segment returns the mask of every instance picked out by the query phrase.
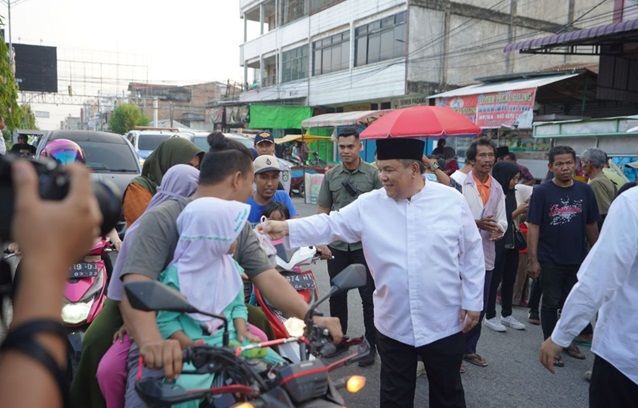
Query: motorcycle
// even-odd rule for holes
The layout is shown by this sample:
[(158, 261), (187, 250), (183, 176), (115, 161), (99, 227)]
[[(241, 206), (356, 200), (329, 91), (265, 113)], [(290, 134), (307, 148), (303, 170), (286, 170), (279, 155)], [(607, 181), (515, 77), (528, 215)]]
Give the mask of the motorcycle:
[[(288, 281), (304, 300), (308, 305), (318, 298), (317, 284), (313, 273), (311, 269), (304, 269), (304, 267), (316, 262), (319, 258), (315, 247), (311, 246), (299, 248), (293, 251), (288, 251), (285, 247), (282, 242), (273, 242), (276, 252), (276, 261), (277, 269)], [(286, 338), (290, 337), (289, 332), (285, 325), (287, 319), (282, 312), (270, 304), (266, 298), (264, 298), (258, 288), (254, 287), (253, 289), (255, 297), (257, 303), (263, 311), (270, 324), (276, 338)], [(279, 354), (293, 362), (300, 362), (299, 351), (290, 344), (285, 344), (279, 347)]]
[(68, 337), (71, 348), (73, 362), (78, 362), (80, 357), (82, 340), (85, 330), (95, 319), (102, 309), (106, 296), (109, 273), (103, 257), (112, 251), (109, 240), (100, 239), (94, 246), (88, 255), (83, 258), (81, 262), (72, 265), (69, 271), (69, 277), (64, 289), (64, 302), (61, 312), (63, 324), (68, 329)]
[[(334, 278), (329, 292), (311, 305), (303, 321), (305, 326), (301, 332), (290, 337), (234, 348), (228, 346), (228, 321), (222, 316), (202, 312), (191, 305), (182, 294), (156, 281), (146, 281), (132, 282), (125, 285), (127, 296), (134, 309), (145, 311), (171, 310), (186, 313), (201, 313), (223, 321), (223, 346), (219, 347), (204, 345), (194, 346), (184, 350), (183, 361), (193, 364), (195, 370), (183, 371), (181, 375), (192, 375), (211, 374), (225, 379), (208, 388), (187, 390), (162, 378), (138, 378), (135, 388), (145, 403), (152, 407), (165, 407), (174, 404), (194, 400), (203, 400), (199, 407), (226, 407), (230, 406), (287, 408), (294, 407), (342, 407), (345, 403), (338, 390), (344, 388), (350, 392), (359, 392), (365, 385), (365, 377), (353, 376), (333, 381), (328, 374), (336, 369), (358, 361), (367, 356), (371, 350), (366, 342), (360, 344), (357, 351), (336, 361), (326, 364), (320, 358), (335, 351), (327, 330), (315, 325), (313, 318), (319, 305), (332, 295), (366, 285), (366, 271), (364, 265), (351, 265)], [(251, 360), (240, 356), (244, 351), (294, 342), (299, 345), (302, 360), (297, 363), (273, 366), (268, 366), (260, 360)], [(316, 356), (315, 360), (309, 360), (310, 355)]]

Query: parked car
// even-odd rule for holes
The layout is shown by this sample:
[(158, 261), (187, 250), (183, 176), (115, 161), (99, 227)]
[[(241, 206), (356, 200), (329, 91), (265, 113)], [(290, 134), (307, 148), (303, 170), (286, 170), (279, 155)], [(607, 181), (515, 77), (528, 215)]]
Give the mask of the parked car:
[[(186, 137), (202, 150), (207, 151), (210, 149), (207, 141), (208, 132), (195, 132), (187, 134), (183, 131), (180, 136)], [(278, 158), (282, 166), (281, 182), (285, 189), (290, 195), (291, 191), (291, 169), (294, 165), (290, 162), (284, 159)], [(228, 138), (239, 142), (254, 152), (254, 142), (253, 138), (242, 134), (234, 133), (224, 133), (224, 136)]]
[[(180, 133), (180, 136), (185, 137), (192, 141), (196, 146), (205, 151), (209, 151), (209, 146), (207, 140), (207, 136), (211, 133), (207, 132), (201, 132), (197, 131), (195, 132), (184, 132)], [(223, 133), (228, 138), (237, 141), (241, 143), (248, 148), (252, 150), (254, 143), (253, 139), (247, 136), (241, 134), (235, 133)]]
[(40, 157), (40, 153), (49, 141), (57, 139), (68, 139), (74, 141), (83, 149), (86, 159), (86, 164), (92, 171), (92, 178), (99, 180), (108, 180), (117, 186), (121, 196), (129, 183), (133, 178), (141, 174), (141, 167), (136, 154), (132, 146), (122, 135), (111, 133), (95, 131), (73, 130), (58, 130), (49, 133), (41, 138), (36, 150), (36, 157)]
[(167, 128), (150, 128), (148, 129), (138, 129), (129, 131), (125, 136), (128, 141), (130, 142), (140, 159), (142, 165), (145, 159), (164, 141), (170, 138), (180, 136), (177, 129)]

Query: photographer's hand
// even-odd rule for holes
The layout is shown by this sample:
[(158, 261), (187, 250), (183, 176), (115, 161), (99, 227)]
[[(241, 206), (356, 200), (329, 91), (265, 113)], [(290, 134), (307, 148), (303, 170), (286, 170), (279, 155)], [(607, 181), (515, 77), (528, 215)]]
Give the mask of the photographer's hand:
[[(13, 238), (23, 252), (21, 285), (16, 297), (13, 322), (14, 326), (39, 318), (60, 320), (64, 286), (71, 264), (87, 252), (98, 235), (101, 215), (91, 189), (89, 170), (80, 165), (72, 165), (67, 168), (71, 178), (70, 192), (63, 201), (42, 201), (38, 194), (38, 181), (36, 173), (31, 164), (25, 161), (16, 161), (12, 168), (15, 196), (15, 207), (11, 230)], [(62, 401), (54, 379), (45, 367), (27, 355), (11, 350), (0, 355), (0, 406), (24, 407), (41, 406), (62, 406)], [(44, 332), (34, 336), (37, 342), (50, 353), (60, 367), (66, 367), (66, 342), (54, 335)], [(25, 393), (26, 382), (30, 383), (29, 392)]]
[[(22, 288), (31, 292), (28, 296), (22, 292), (18, 292), (14, 322), (35, 316), (60, 318), (60, 309), (62, 305), (62, 291), (68, 276), (68, 268), (89, 251), (99, 232), (101, 216), (97, 202), (92, 193), (89, 172), (84, 166), (75, 164), (67, 167), (71, 179), (70, 190), (66, 198), (60, 201), (44, 201), (39, 197), (37, 176), (31, 164), (25, 161), (17, 161), (13, 166), (15, 197), (15, 208), (11, 231), (14, 241), (18, 244), (23, 255)], [(21, 300), (25, 300), (24, 305), (19, 304)]]

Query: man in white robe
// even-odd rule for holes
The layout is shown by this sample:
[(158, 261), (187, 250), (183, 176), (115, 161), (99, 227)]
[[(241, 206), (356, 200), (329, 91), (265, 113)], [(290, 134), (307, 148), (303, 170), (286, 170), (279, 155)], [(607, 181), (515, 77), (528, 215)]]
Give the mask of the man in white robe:
[(288, 235), (292, 247), (314, 244), (326, 244), (338, 239), (347, 242), (361, 241), (376, 288), (374, 295), (375, 326), (378, 332), (378, 350), (381, 360), (381, 379), (380, 402), (382, 407), (413, 407), (417, 359), (423, 360), (428, 377), (430, 407), (466, 407), (459, 370), (465, 343), (464, 334), (477, 324), (483, 305), (483, 290), (485, 271), (481, 238), (473, 216), (463, 196), (455, 190), (437, 183), (426, 182), (423, 175), (425, 169), (421, 160), (424, 142), (414, 139), (385, 139), (377, 141), (377, 161), (379, 176), (384, 188), (360, 195), (357, 200), (338, 211), (284, 222), (267, 221), (259, 227), (275, 239)]

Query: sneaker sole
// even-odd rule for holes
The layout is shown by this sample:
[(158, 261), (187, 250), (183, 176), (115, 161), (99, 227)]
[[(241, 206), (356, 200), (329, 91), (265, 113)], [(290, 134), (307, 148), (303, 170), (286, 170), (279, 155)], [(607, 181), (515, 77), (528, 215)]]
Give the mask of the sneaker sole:
[(490, 325), (486, 324), (484, 325), (493, 331), (498, 332), (507, 332), (507, 328), (505, 326), (503, 329), (491, 327)]
[(523, 325), (522, 327), (518, 327), (502, 322), (501, 323), (505, 326), (511, 328), (515, 330), (521, 330), (521, 331), (526, 329), (527, 328)]

